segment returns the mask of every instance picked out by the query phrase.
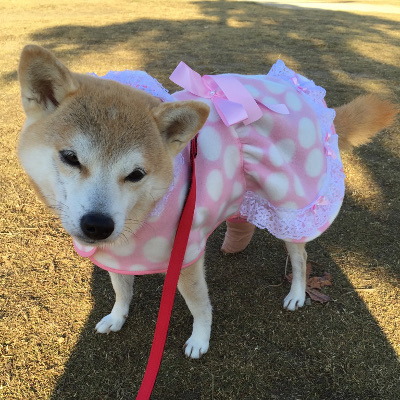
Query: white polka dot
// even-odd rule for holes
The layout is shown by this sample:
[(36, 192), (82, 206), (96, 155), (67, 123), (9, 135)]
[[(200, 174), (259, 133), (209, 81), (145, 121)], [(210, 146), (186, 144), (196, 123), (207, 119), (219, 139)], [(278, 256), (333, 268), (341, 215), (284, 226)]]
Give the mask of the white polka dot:
[(231, 205), (226, 211), (224, 216), (224, 220), (225, 220), (236, 214), (238, 212), (239, 208), (237, 205)]
[(294, 175), (294, 185), (296, 194), (300, 197), (304, 197), (305, 196), (305, 192), (300, 180), (298, 176), (296, 175)]
[(266, 96), (262, 98), (261, 103), (266, 106), (271, 105), (275, 105), (279, 103), (278, 100), (273, 97), (269, 96)]
[(284, 161), (283, 157), (279, 149), (273, 144), (270, 146), (269, 153), (269, 159), (273, 166), (274, 165), (275, 167), (279, 167), (283, 165)]
[[(206, 104), (210, 107), (210, 112), (208, 117), (207, 120), (209, 122), (215, 123), (220, 121), (221, 119), (218, 113), (212, 103), (210, 99), (207, 99), (198, 97), (197, 99), (196, 97), (196, 101), (200, 101)], [(185, 99), (188, 100), (189, 100), (189, 98)]]
[(128, 269), (128, 270), (133, 272), (136, 271), (147, 271), (148, 269), (147, 267), (139, 264), (135, 264), (131, 266)]
[(248, 176), (254, 180), (254, 181), (259, 182), (260, 180), (259, 174), (255, 171), (249, 171), (247, 174)]
[(222, 147), (220, 136), (217, 131), (217, 130), (209, 126), (203, 128), (199, 136), (198, 141), (199, 147), (202, 154), (206, 159), (210, 161), (214, 161), (218, 160), (221, 155)]
[(273, 118), (270, 114), (265, 113), (259, 120), (252, 124), (252, 125), (256, 130), (258, 133), (266, 137), (269, 137), (273, 128), (274, 122)]
[(154, 223), (155, 222), (159, 219), (162, 214), (162, 211), (161, 213), (157, 215), (157, 214), (152, 215), (150, 214), (147, 219), (146, 222), (150, 223)]
[(171, 247), (168, 240), (163, 237), (159, 236), (151, 239), (146, 242), (143, 247), (143, 251), (145, 256), (149, 261), (154, 262), (162, 262), (168, 260), (170, 255)]
[(235, 200), (241, 196), (242, 196), (244, 190), (242, 184), (239, 182), (235, 182), (233, 186), (232, 195), (232, 200)]
[(273, 201), (278, 201), (283, 199), (286, 195), (288, 191), (289, 187), (289, 181), (286, 175), (280, 172), (270, 174), (266, 181), (265, 186), (266, 191), (269, 199)]
[(315, 177), (319, 176), (322, 171), (323, 163), (323, 153), (318, 149), (313, 149), (309, 154), (306, 159), (305, 168), (307, 175), (311, 177)]
[(203, 242), (205, 243), (208, 237), (212, 231), (212, 227), (205, 226), (207, 227), (202, 228), (200, 232), (201, 241), (203, 244)]
[(263, 150), (258, 147), (250, 145), (243, 145), (243, 156), (245, 161), (249, 163), (255, 164), (259, 164), (262, 159), (264, 155), (264, 154)]
[(185, 263), (187, 263), (193, 261), (198, 256), (199, 252), (199, 244), (197, 243), (192, 243), (192, 244), (188, 246), (185, 255), (185, 260), (184, 258)]
[(307, 118), (308, 117), (304, 117), (300, 119), (299, 123), (299, 127), (298, 136), (300, 144), (302, 147), (307, 149), (311, 147), (315, 142), (316, 138), (316, 129), (314, 124), (311, 119)]
[(135, 248), (135, 241), (132, 239), (134, 238), (130, 238), (128, 242), (124, 242), (122, 243), (117, 246), (113, 247), (113, 252), (119, 256), (128, 256), (132, 254), (134, 252)]
[(119, 263), (117, 259), (113, 256), (107, 253), (100, 251), (98, 251), (95, 255), (95, 260), (107, 267), (110, 268), (118, 269), (119, 267)]
[(197, 229), (199, 227), (204, 224), (208, 216), (209, 212), (208, 208), (204, 207), (199, 207), (197, 208), (196, 209), (194, 219), (193, 228)]
[(210, 106), (210, 111), (209, 115), (207, 119), (208, 122), (216, 123), (220, 121), (221, 119), (221, 118), (215, 108), (216, 107)]
[(226, 211), (227, 204), (225, 201), (220, 207), (218, 214), (217, 220), (219, 221), (219, 220), (223, 219), (223, 217)]
[(206, 181), (206, 185), (207, 191), (212, 200), (216, 202), (217, 201), (219, 200), (222, 194), (223, 188), (223, 180), (221, 172), (218, 170), (212, 170), (208, 176)]
[(295, 144), (293, 140), (289, 139), (284, 139), (280, 141), (275, 145), (271, 145), (269, 152), (269, 158), (272, 164), (276, 167), (280, 167), (286, 162), (290, 162), (294, 154), (295, 150)]
[(225, 172), (228, 178), (231, 179), (235, 176), (236, 171), (240, 163), (240, 154), (239, 149), (235, 146), (231, 145), (233, 146), (228, 146), (224, 154), (224, 166)]
[(282, 94), (286, 89), (285, 85), (280, 84), (272, 81), (267, 81), (269, 82), (265, 82), (265, 84), (267, 88), (271, 93), (276, 94)]
[(251, 95), (254, 98), (258, 97), (260, 94), (259, 90), (257, 90), (254, 86), (249, 84), (246, 84), (244, 85), (245, 87)]
[(288, 202), (284, 203), (281, 207), (287, 209), (293, 210), (297, 210), (298, 208), (297, 204), (294, 202)]
[(206, 248), (207, 237), (206, 237), (204, 238), (203, 238), (200, 244), (200, 249), (203, 250), (204, 250), (205, 246)]
[(296, 92), (289, 91), (285, 96), (286, 104), (290, 110), (291, 109), (293, 111), (300, 111), (302, 107), (302, 102), (300, 96), (301, 95)]
[(186, 200), (188, 193), (188, 183), (185, 183), (183, 186), (179, 195), (178, 202), (178, 204), (180, 208), (183, 207), (184, 204)]
[(242, 138), (248, 136), (252, 130), (252, 125), (241, 125), (236, 128), (236, 131), (239, 137)]
[(282, 155), (284, 162), (289, 163), (292, 159), (294, 155), (296, 147), (296, 146), (295, 142), (291, 139), (283, 139), (276, 143), (276, 146), (279, 151)]

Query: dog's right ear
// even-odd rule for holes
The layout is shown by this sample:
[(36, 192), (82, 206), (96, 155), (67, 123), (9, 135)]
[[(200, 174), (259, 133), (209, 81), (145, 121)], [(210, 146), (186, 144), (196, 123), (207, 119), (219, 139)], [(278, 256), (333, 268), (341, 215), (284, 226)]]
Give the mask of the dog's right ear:
[(206, 121), (210, 111), (209, 106), (199, 101), (178, 101), (163, 103), (153, 110), (153, 114), (162, 136), (173, 156), (177, 155), (196, 134), (202, 127)]
[(67, 96), (77, 90), (79, 86), (69, 70), (50, 52), (39, 46), (35, 45), (26, 45), (22, 51), (18, 70), (18, 74), (21, 88), (21, 95), (23, 107), (28, 118), (33, 122), (54, 111)]

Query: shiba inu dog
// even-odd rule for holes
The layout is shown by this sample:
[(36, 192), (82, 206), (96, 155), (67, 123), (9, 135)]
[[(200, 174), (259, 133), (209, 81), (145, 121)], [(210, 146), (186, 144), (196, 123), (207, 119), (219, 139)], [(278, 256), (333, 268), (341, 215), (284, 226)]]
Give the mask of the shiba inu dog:
[(305, 298), (306, 243), (320, 235), (333, 221), (339, 211), (344, 193), (344, 177), (338, 147), (350, 147), (364, 143), (376, 133), (393, 122), (398, 110), (391, 103), (372, 96), (361, 97), (335, 111), (326, 107), (323, 98), (325, 90), (278, 62), (266, 76), (223, 75), (202, 77), (182, 63), (170, 78), (186, 89), (170, 96), (155, 79), (142, 72), (127, 71), (100, 77), (72, 73), (50, 52), (38, 46), (30, 45), (23, 49), (18, 70), (26, 121), (21, 133), (18, 148), (20, 162), (30, 178), (39, 198), (59, 216), (66, 231), (72, 236), (77, 252), (109, 271), (116, 296), (114, 308), (95, 326), (99, 333), (120, 330), (127, 317), (132, 296), (134, 275), (165, 271), (188, 185), (189, 142), (199, 131), (197, 165), (198, 197), (192, 229), (178, 286), (193, 316), (193, 331), (185, 346), (185, 355), (197, 359), (209, 349), (212, 315), (204, 271), (204, 250), (207, 238), (218, 225), (226, 220), (228, 229), (222, 249), (231, 253), (243, 250), (250, 241), (255, 226), (266, 229), (285, 242), (293, 269), (292, 286), (283, 306), (290, 311), (303, 306)]

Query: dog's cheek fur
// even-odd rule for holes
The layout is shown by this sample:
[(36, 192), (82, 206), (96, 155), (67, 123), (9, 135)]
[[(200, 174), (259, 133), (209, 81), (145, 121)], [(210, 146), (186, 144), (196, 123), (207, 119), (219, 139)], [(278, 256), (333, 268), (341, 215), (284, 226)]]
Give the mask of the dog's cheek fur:
[(20, 145), (18, 150), (18, 154), (21, 164), (27, 173), (31, 181), (36, 192), (44, 203), (48, 205), (52, 205), (52, 199), (55, 199), (55, 188), (57, 176), (56, 172), (52, 166), (54, 165), (53, 158), (54, 154), (54, 150), (52, 147), (41, 144), (28, 146), (24, 145), (24, 141)]
[(147, 177), (148, 179), (138, 187), (134, 185), (125, 184), (123, 189), (131, 192), (126, 194), (130, 201), (128, 207), (125, 225), (128, 230), (133, 233), (137, 231), (149, 214), (154, 208), (157, 203), (166, 194), (173, 179), (173, 166), (172, 162), (165, 162), (169, 160), (164, 158), (163, 167), (158, 169), (161, 173), (154, 173)]

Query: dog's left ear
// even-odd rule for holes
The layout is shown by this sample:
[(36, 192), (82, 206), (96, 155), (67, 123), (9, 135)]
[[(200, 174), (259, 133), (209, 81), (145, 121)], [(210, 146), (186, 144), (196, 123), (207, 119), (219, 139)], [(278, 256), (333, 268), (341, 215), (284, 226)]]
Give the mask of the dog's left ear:
[(178, 154), (195, 135), (199, 131), (206, 121), (210, 110), (206, 104), (198, 101), (176, 101), (178, 102), (164, 103), (154, 109), (153, 110), (153, 114), (164, 140), (174, 156)]
[(44, 115), (52, 113), (67, 97), (78, 89), (79, 85), (71, 72), (49, 51), (37, 45), (26, 45), (22, 51), (18, 70), (18, 74), (21, 88), (21, 95), (23, 107), (28, 118), (32, 121), (42, 118)]

